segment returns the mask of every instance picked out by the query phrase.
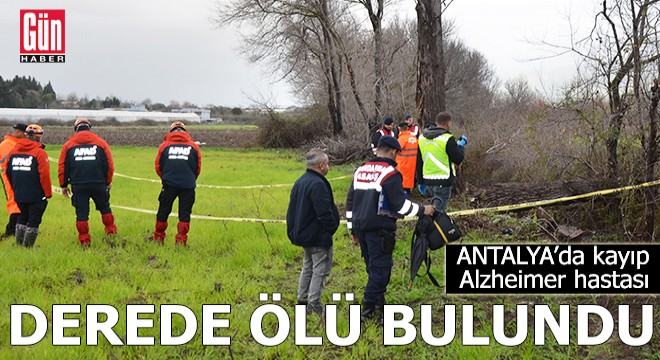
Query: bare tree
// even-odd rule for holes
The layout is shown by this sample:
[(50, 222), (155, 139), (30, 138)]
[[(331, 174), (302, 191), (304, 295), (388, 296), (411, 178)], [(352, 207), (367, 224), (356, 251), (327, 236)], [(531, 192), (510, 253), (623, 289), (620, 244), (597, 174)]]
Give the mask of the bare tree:
[[(456, 113), (458, 119), (464, 119), (466, 123), (474, 122), (472, 119), (477, 117), (484, 109), (492, 104), (497, 83), (493, 71), (482, 54), (475, 50), (469, 48), (459, 40), (446, 37), (443, 54), (443, 64), (446, 72), (445, 81), (445, 92), (446, 106)], [(445, 26), (445, 35), (450, 30), (451, 26)]]
[(333, 125), (333, 133), (337, 135), (342, 133), (344, 124), (343, 115), (344, 100), (342, 96), (341, 88), (343, 65), (343, 57), (338, 53), (336, 25), (341, 12), (337, 7), (339, 3), (326, 0), (233, 0), (228, 4), (218, 2), (216, 13), (212, 20), (219, 26), (235, 23), (240, 24), (245, 23), (256, 29), (243, 37), (243, 52), (252, 62), (267, 61), (276, 69), (282, 73), (283, 78), (298, 76), (298, 72), (309, 61), (315, 61), (323, 72), (325, 83), (327, 108)]
[[(607, 154), (607, 176), (612, 179), (635, 182), (641, 179), (649, 180), (655, 178), (655, 164), (657, 160), (657, 117), (658, 95), (657, 84), (651, 82), (660, 75), (657, 62), (660, 58), (660, 47), (658, 41), (657, 25), (660, 21), (660, 10), (657, 5), (660, 0), (603, 0), (596, 14), (594, 25), (588, 37), (573, 44), (571, 49), (583, 57), (582, 73), (591, 70), (594, 87), (600, 86), (606, 89), (607, 99), (606, 130), (604, 143)], [(645, 206), (645, 216), (643, 216), (642, 236), (648, 240), (653, 239), (655, 218), (655, 205), (654, 192), (648, 190), (644, 192)], [(619, 150), (622, 137), (629, 144), (631, 140), (641, 145), (642, 152), (628, 145), (625, 152)], [(627, 132), (624, 127), (627, 124), (632, 127)], [(629, 161), (622, 167), (622, 159)], [(636, 231), (641, 230), (638, 222)], [(626, 223), (623, 228), (628, 232)]]
[[(656, 78), (651, 89), (651, 99), (648, 116), (649, 120), (649, 129), (646, 144), (646, 162), (645, 181), (650, 182), (655, 180), (655, 166), (658, 160), (658, 104), (660, 101), (660, 86)], [(654, 187), (645, 189), (644, 194), (645, 206), (644, 213), (644, 226), (643, 237), (648, 241), (653, 240), (655, 231), (656, 201), (656, 196), (657, 192)]]
[[(246, 24), (251, 32), (243, 30), (242, 49), (244, 55), (252, 62), (265, 62), (277, 74), (290, 83), (300, 98), (309, 104), (326, 104), (334, 135), (342, 134), (353, 139), (366, 140), (385, 115), (402, 116), (415, 107), (423, 109), (417, 118), (426, 111), (430, 119), (446, 108), (445, 83), (445, 66), (453, 69), (449, 79), (450, 101), (457, 109), (478, 108), (489, 102), (492, 73), (482, 55), (469, 49), (458, 41), (449, 41), (443, 50), (442, 37), (450, 32), (441, 30), (440, 16), (442, 8), (437, 1), (418, 2), (417, 10), (428, 9), (428, 18), (424, 25), (399, 21), (395, 15), (385, 26), (383, 20), (390, 1), (386, 0), (232, 0), (219, 6), (213, 19), (217, 25)], [(446, 66), (443, 59), (445, 51), (451, 55)], [(417, 35), (420, 28), (427, 30), (423, 37)]]
[(384, 79), (385, 98), (383, 111), (388, 113), (404, 115), (414, 111), (415, 107), (415, 96), (417, 61), (417, 26), (415, 21), (402, 21), (395, 17), (388, 24), (384, 31), (383, 37), (384, 39), (385, 57), (384, 61), (386, 68), (387, 75)]
[(526, 78), (522, 77), (517, 78), (508, 80), (504, 84), (504, 88), (506, 91), (509, 99), (513, 107), (519, 108), (528, 105), (534, 98), (534, 93), (529, 84)]
[(640, 100), (641, 78), (642, 68), (656, 61), (660, 56), (657, 48), (649, 43), (650, 36), (656, 31), (654, 26), (648, 26), (650, 16), (657, 18), (657, 9), (653, 6), (659, 0), (603, 0), (601, 10), (596, 14), (594, 26), (589, 37), (575, 43), (571, 49), (584, 58), (584, 63), (592, 66), (597, 81), (602, 81), (607, 90), (609, 107), (609, 114), (607, 124), (608, 129), (605, 144), (608, 154), (608, 176), (612, 178), (620, 178), (618, 162), (618, 146), (625, 115), (632, 105)]
[(374, 84), (374, 115), (369, 122), (369, 130), (375, 130), (379, 125), (383, 114), (381, 110), (383, 99), (384, 76), (385, 72), (383, 36), (383, 30), (382, 26), (385, 3), (384, 0), (350, 0), (348, 1), (360, 4), (366, 9), (368, 17), (372, 27), (373, 33), (373, 40), (374, 52), (373, 56), (374, 66), (374, 75), (375, 79)]
[(417, 53), (418, 59), (417, 86), (416, 96), (417, 116), (421, 125), (432, 123), (436, 114), (446, 109), (445, 82), (445, 75), (442, 18), (443, 9), (451, 3), (444, 0), (417, 0), (416, 5), (418, 28), (418, 49)]

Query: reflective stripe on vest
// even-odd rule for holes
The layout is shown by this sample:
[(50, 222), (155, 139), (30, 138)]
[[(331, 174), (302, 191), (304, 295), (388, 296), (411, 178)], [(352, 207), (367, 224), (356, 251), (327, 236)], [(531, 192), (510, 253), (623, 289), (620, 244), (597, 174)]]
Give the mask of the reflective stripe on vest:
[(433, 139), (428, 139), (421, 135), (419, 139), (419, 146), (423, 162), (423, 179), (440, 180), (449, 179), (452, 173), (455, 173), (454, 165), (450, 163), (446, 148), (448, 140), (453, 136), (451, 133), (445, 133)]

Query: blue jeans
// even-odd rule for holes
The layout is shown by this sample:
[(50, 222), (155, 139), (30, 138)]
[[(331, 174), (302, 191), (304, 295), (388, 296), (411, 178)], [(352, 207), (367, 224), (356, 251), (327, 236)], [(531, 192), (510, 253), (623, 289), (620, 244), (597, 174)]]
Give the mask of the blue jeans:
[(447, 211), (447, 205), (450, 198), (452, 190), (452, 186), (430, 186), (428, 187), (431, 197), (439, 198), (443, 202), (438, 205), (435, 200), (433, 204), (437, 210), (445, 212)]

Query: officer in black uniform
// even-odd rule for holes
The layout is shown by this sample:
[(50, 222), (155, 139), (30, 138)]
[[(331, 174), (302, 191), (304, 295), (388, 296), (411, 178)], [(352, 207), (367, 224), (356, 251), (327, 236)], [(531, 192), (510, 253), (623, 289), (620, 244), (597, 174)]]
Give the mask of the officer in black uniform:
[(384, 136), (379, 139), (376, 157), (359, 167), (356, 171), (347, 197), (346, 208), (347, 225), (353, 236), (353, 241), (360, 244), (368, 275), (368, 280), (364, 293), (361, 321), (376, 317), (381, 323), (386, 289), (389, 282), (393, 263), (392, 254), (395, 243), (396, 220), (405, 216), (433, 215), (434, 211), (433, 205), (422, 205), (408, 200), (402, 185), (402, 175), (396, 168), (396, 155), (401, 149), (399, 142), (393, 136)]

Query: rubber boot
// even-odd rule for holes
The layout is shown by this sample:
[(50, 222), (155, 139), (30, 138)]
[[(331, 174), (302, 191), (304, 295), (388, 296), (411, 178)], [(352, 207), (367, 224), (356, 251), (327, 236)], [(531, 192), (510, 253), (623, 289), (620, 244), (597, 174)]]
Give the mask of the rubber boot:
[(382, 326), (384, 322), (384, 310), (385, 300), (383, 299), (377, 303), (375, 307), (375, 316), (377, 325)]
[(8, 223), (6, 226), (5, 234), (4, 232), (1, 236), (0, 234), (0, 240), (2, 240), (9, 237), (14, 236), (18, 218), (20, 214), (11, 214), (9, 217)]
[(105, 231), (106, 235), (116, 235), (117, 233), (117, 228), (114, 221), (114, 217), (112, 213), (108, 213), (106, 214), (102, 214), (102, 223), (103, 223), (105, 227)]
[(38, 228), (28, 227), (27, 228), (25, 232), (25, 235), (23, 243), (25, 247), (30, 248), (32, 248), (34, 245), (38, 236)]
[(157, 219), (155, 230), (153, 235), (150, 240), (157, 241), (161, 244), (163, 244), (166, 236), (165, 232), (169, 224), (165, 221), (158, 221)]
[(76, 228), (78, 232), (78, 239), (82, 247), (85, 248), (89, 247), (91, 244), (91, 237), (89, 233), (89, 228), (88, 221), (77, 221), (76, 224)]
[(361, 323), (363, 323), (374, 317), (376, 312), (376, 303), (370, 302), (363, 302), (362, 306), (362, 310), (360, 318)]
[(176, 242), (177, 245), (181, 245), (186, 246), (187, 241), (188, 239), (187, 234), (189, 230), (190, 224), (189, 222), (183, 222), (179, 221), (177, 225), (177, 230), (178, 232), (175, 238)]
[(25, 235), (27, 228), (27, 226), (23, 224), (17, 224), (15, 230), (16, 241), (16, 245), (21, 246), (23, 246)]

